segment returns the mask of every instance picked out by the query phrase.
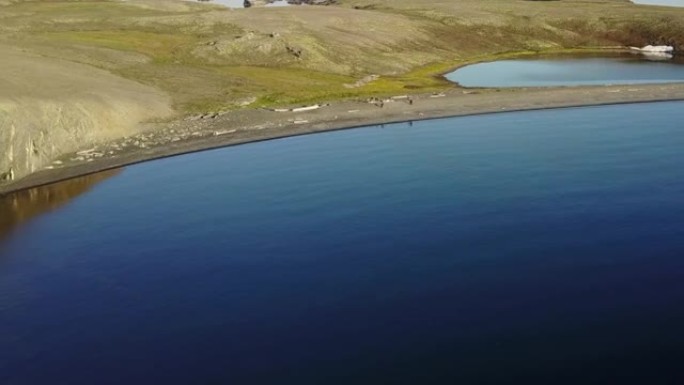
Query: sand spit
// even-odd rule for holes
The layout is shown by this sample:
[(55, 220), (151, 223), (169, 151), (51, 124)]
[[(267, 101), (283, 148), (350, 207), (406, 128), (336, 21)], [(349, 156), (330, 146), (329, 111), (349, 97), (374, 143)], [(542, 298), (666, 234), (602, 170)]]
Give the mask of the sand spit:
[(280, 112), (265, 110), (244, 110), (221, 114), (208, 114), (173, 122), (144, 133), (86, 148), (82, 147), (52, 163), (48, 166), (20, 180), (0, 186), (0, 194), (11, 192), (96, 172), (160, 158), (209, 149), (292, 136), (370, 125), (464, 115), (567, 107), (675, 100), (684, 100), (684, 84), (661, 85), (576, 87), (543, 89), (471, 90), (454, 89), (440, 94), (420, 94), (397, 98), (337, 102), (315, 110)]

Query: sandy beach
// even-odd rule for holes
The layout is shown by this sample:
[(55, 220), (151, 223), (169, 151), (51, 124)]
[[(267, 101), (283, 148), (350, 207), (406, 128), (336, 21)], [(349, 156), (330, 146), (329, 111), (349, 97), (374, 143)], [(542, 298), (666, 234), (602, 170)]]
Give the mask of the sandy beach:
[(370, 102), (366, 100), (333, 102), (316, 109), (297, 111), (298, 106), (287, 106), (288, 111), (277, 111), (261, 109), (248, 109), (194, 116), (183, 120), (150, 125), (145, 133), (106, 143), (63, 156), (48, 167), (17, 181), (0, 186), (0, 195), (80, 176), (161, 158), (205, 150), (266, 140), (365, 126), (419, 120), (490, 113), (627, 103), (684, 100), (684, 84), (660, 84), (656, 85), (635, 85), (529, 89), (465, 89), (457, 88), (438, 94), (395, 95), (382, 101)]

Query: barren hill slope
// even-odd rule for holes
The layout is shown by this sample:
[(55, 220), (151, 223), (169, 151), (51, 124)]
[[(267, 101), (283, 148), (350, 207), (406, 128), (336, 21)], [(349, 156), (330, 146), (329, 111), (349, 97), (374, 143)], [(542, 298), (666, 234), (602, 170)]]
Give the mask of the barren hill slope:
[(0, 127), (0, 173), (6, 178), (18, 178), (44, 166), (63, 153), (86, 147), (94, 143), (131, 134), (141, 129), (140, 123), (149, 119), (169, 116), (171, 111), (168, 98), (162, 92), (89, 66), (43, 57), (0, 45)]

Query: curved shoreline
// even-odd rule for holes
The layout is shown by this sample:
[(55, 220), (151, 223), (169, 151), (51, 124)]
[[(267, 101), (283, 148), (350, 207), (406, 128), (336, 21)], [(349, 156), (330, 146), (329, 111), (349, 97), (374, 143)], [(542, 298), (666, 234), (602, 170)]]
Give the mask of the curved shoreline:
[(279, 112), (263, 110), (249, 110), (237, 111), (208, 119), (176, 121), (157, 127), (162, 136), (177, 132), (189, 132), (188, 138), (180, 140), (173, 139), (163, 144), (125, 150), (112, 156), (71, 162), (66, 159), (60, 168), (43, 169), (14, 182), (0, 186), (0, 196), (77, 177), (158, 159), (213, 149), (282, 138), (377, 125), (423, 120), (479, 115), (494, 113), (608, 105), (673, 101), (684, 101), (684, 83), (669, 84), (561, 87), (555, 88), (483, 89), (453, 89), (439, 95), (423, 94), (410, 95), (412, 100), (410, 104), (404, 99), (387, 99), (382, 107), (362, 101), (350, 101), (338, 102), (315, 110), (295, 112)]

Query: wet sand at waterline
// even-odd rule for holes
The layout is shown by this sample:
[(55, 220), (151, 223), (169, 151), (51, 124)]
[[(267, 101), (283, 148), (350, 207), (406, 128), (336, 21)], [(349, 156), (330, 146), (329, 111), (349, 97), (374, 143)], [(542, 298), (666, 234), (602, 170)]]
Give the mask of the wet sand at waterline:
[[(40, 170), (18, 181), (0, 186), (0, 194), (7, 193), (132, 164), (160, 158), (226, 146), (368, 125), (453, 116), (458, 116), (508, 111), (671, 100), (684, 100), (684, 84), (636, 85), (551, 88), (539, 89), (455, 89), (443, 93), (412, 95), (408, 98), (391, 99), (382, 103), (369, 103), (365, 101), (349, 101), (332, 103), (315, 110), (297, 112), (293, 111), (282, 112), (260, 109), (244, 110), (187, 119), (159, 125), (156, 129), (117, 141), (107, 143), (92, 149), (83, 149), (86, 153), (66, 155), (48, 169)], [(87, 157), (95, 152), (101, 157)]]

